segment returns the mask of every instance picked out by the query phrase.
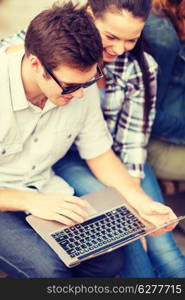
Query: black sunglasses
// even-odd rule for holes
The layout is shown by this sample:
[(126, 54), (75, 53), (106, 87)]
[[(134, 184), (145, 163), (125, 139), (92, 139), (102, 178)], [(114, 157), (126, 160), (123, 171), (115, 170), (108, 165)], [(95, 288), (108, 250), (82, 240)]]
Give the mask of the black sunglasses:
[(47, 72), (60, 87), (62, 88), (61, 95), (69, 94), (76, 91), (77, 90), (81, 88), (86, 88), (92, 85), (102, 78), (104, 77), (104, 76), (103, 72), (99, 66), (98, 64), (97, 66), (97, 70), (99, 74), (98, 76), (91, 80), (87, 82), (81, 84), (79, 83), (74, 84), (70, 84), (66, 87), (63, 87), (61, 86), (62, 82), (58, 80), (52, 72), (48, 68), (44, 66), (44, 67)]

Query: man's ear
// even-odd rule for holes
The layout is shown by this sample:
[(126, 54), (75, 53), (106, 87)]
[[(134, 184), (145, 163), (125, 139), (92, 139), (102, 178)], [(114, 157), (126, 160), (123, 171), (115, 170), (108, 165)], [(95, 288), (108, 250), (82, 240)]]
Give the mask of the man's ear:
[(41, 72), (39, 71), (43, 70), (43, 67), (40, 61), (37, 56), (30, 54), (28, 57), (28, 59), (30, 63), (32, 69), (36, 72)]

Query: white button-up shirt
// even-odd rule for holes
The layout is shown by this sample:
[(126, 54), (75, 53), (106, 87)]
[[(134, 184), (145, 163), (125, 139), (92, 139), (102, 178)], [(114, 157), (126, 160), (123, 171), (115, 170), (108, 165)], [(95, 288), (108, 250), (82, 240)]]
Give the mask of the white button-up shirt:
[(83, 159), (90, 159), (102, 154), (110, 148), (112, 144), (112, 139), (102, 115), (97, 87), (94, 85), (84, 90), (84, 97), (81, 99), (73, 99), (68, 105), (61, 107), (55, 105), (48, 99), (43, 110), (30, 103), (26, 98), (23, 85), (21, 78), (21, 62), (24, 54), (23, 50), (12, 53), (8, 54), (4, 52), (0, 54), (0, 160), (0, 188), (26, 190), (31, 186), (35, 186), (39, 192), (59, 192), (73, 195), (73, 189), (61, 178), (55, 175), (51, 168), (56, 161), (64, 156), (74, 141), (76, 144), (80, 154)]

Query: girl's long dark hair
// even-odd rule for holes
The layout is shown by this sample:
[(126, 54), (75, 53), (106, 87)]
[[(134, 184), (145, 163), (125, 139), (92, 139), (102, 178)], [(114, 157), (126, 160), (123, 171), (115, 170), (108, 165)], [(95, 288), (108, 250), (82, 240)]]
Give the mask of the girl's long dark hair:
[(144, 55), (144, 52), (151, 54), (150, 48), (146, 41), (144, 40), (143, 33), (142, 33), (136, 45), (133, 50), (129, 51), (131, 52), (133, 57), (137, 60), (139, 65), (142, 72), (143, 81), (144, 85), (144, 93), (145, 97), (144, 112), (144, 132), (146, 132), (148, 127), (149, 115), (150, 110), (152, 105), (153, 96), (149, 78), (150, 76), (149, 67)]
[[(98, 18), (104, 17), (103, 16), (106, 11), (111, 11), (119, 14), (122, 9), (124, 9), (132, 13), (134, 17), (140, 18), (146, 21), (149, 14), (151, 10), (152, 4), (152, 0), (88, 0), (87, 6), (90, 6), (95, 17)], [(132, 55), (138, 62), (142, 73), (144, 85), (145, 102), (144, 109), (144, 131), (146, 132), (148, 126), (148, 122), (149, 112), (151, 108), (152, 102), (152, 93), (149, 80), (148, 81), (149, 75), (149, 67), (147, 63), (145, 58), (144, 51), (149, 52), (149, 48), (144, 48), (145, 44), (142, 33), (134, 49), (130, 51)]]

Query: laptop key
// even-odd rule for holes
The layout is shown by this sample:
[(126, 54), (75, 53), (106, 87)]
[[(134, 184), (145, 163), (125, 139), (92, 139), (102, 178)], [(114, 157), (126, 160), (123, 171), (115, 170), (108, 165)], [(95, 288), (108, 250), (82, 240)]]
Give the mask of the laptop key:
[(90, 219), (86, 221), (81, 224), (77, 224), (61, 231), (51, 235), (70, 255), (76, 256), (80, 254), (88, 252), (118, 240), (121, 239), (130, 239), (131, 235), (137, 233), (139, 229), (140, 231), (142, 226), (145, 227), (127, 208), (123, 206), (107, 213)]

